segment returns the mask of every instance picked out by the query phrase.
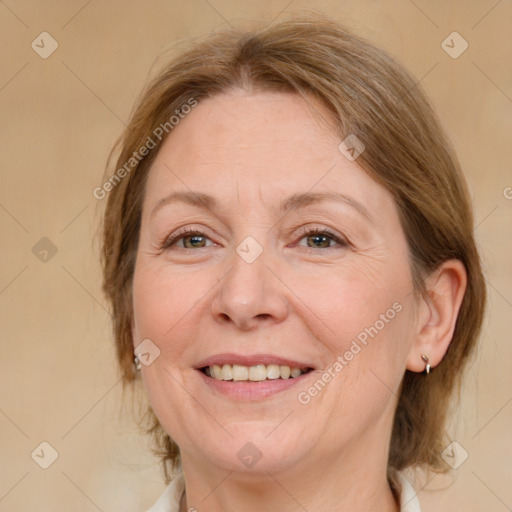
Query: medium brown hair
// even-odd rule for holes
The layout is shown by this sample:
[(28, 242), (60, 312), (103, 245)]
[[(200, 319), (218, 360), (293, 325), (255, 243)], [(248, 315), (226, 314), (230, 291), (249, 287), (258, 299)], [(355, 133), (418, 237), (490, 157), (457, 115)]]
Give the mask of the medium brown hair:
[[(192, 98), (196, 101), (234, 89), (281, 91), (318, 99), (332, 114), (331, 124), (342, 140), (352, 133), (366, 146), (356, 161), (373, 179), (384, 186), (394, 198), (408, 245), (415, 292), (425, 295), (424, 278), (446, 260), (454, 258), (464, 263), (468, 278), (452, 341), (441, 363), (428, 375), (406, 371), (401, 385), (390, 444), (388, 467), (390, 473), (411, 466), (420, 466), (438, 471), (445, 469), (440, 454), (446, 446), (445, 423), (454, 391), (460, 391), (461, 374), (474, 350), (483, 319), (486, 293), (480, 260), (473, 236), (473, 218), (466, 185), (458, 161), (438, 120), (417, 82), (389, 55), (337, 23), (320, 15), (308, 14), (252, 31), (230, 29), (196, 42), (164, 68), (145, 89), (127, 127), (110, 155), (110, 163), (117, 148), (118, 154), (115, 170), (125, 169), (123, 176), (110, 188), (103, 222), (102, 246), (103, 288), (112, 306), (115, 343), (124, 387), (134, 381), (132, 334), (132, 286), (146, 176), (165, 136), (139, 161), (129, 161), (159, 126), (163, 125)], [(180, 463), (178, 447), (161, 426), (148, 404), (146, 431), (153, 435), (155, 453), (162, 457), (166, 482)]]

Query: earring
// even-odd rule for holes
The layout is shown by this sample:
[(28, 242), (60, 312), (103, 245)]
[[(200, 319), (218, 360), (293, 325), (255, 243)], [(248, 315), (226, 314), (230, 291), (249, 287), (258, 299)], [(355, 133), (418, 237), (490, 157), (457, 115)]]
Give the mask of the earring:
[(428, 375), (430, 372), (431, 366), (429, 363), (429, 359), (427, 355), (425, 354), (421, 354), (421, 356), (422, 360), (426, 363), (425, 370)]
[(138, 357), (136, 356), (135, 355), (134, 360), (135, 371), (140, 371), (141, 367), (141, 363)]

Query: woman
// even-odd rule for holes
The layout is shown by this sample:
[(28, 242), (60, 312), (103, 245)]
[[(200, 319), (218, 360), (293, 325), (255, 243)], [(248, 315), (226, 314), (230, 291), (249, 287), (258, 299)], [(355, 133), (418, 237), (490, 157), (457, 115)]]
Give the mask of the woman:
[(293, 510), (420, 511), (420, 503), (403, 471), (410, 466), (445, 471), (441, 454), (451, 441), (443, 434), (448, 403), (475, 346), (482, 321), (485, 292), (467, 190), (459, 165), (429, 104), (412, 78), (389, 55), (324, 17), (310, 16), (291, 19), (251, 34), (234, 30), (210, 36), (178, 57), (155, 78), (144, 93), (120, 142), (115, 171), (98, 193), (108, 194), (103, 237), (104, 290), (112, 304), (117, 354), (125, 385), (141, 378), (148, 397), (149, 428), (162, 459), (168, 487), (150, 511)]

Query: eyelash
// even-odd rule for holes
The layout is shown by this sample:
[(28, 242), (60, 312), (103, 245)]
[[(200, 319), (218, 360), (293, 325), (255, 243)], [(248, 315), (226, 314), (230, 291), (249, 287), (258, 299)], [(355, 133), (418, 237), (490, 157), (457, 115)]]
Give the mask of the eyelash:
[[(300, 240), (307, 236), (322, 235), (330, 238), (338, 244), (339, 248), (344, 248), (349, 246), (349, 243), (344, 239), (339, 237), (327, 228), (310, 228), (306, 227), (299, 230)], [(193, 228), (185, 228), (170, 236), (166, 237), (161, 245), (161, 250), (167, 250), (174, 244), (184, 238), (191, 236), (198, 236), (208, 238), (208, 237), (205, 233)], [(306, 249), (310, 249), (314, 251), (318, 249), (336, 249), (337, 247), (316, 248), (312, 247), (305, 247)], [(180, 248), (178, 249), (191, 250), (188, 248)]]

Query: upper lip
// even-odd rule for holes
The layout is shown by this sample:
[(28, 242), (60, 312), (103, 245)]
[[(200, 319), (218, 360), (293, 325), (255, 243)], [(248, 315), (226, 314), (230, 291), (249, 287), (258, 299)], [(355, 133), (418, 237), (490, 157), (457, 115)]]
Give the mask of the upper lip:
[(270, 354), (264, 354), (244, 355), (232, 353), (224, 353), (211, 356), (199, 362), (195, 367), (197, 370), (208, 366), (228, 364), (232, 365), (237, 364), (250, 367), (251, 366), (276, 364), (282, 366), (288, 366), (291, 368), (314, 368), (310, 364), (300, 361), (290, 359)]

